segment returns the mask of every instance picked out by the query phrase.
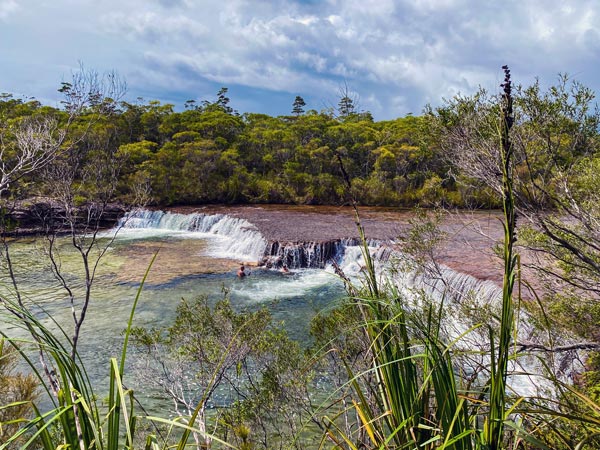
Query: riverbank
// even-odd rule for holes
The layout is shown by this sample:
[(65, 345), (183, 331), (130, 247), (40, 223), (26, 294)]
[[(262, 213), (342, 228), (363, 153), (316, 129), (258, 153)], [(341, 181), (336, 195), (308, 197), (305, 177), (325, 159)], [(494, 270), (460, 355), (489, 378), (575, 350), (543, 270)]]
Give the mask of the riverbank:
[[(4, 216), (7, 220), (3, 231), (5, 235), (16, 236), (29, 236), (43, 233), (47, 230), (60, 234), (70, 232), (70, 223), (64, 208), (60, 203), (53, 200), (41, 197), (37, 197), (22, 201), (5, 204), (3, 211)], [(91, 228), (109, 229), (115, 226), (119, 219), (127, 212), (127, 208), (118, 203), (82, 205), (74, 208), (71, 214), (78, 219), (73, 221), (80, 230), (85, 231)]]

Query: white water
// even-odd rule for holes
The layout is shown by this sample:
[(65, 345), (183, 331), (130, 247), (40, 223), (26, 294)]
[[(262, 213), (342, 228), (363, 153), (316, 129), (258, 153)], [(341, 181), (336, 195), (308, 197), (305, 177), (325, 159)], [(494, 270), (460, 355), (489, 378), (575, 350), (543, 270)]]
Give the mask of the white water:
[[(265, 255), (268, 243), (254, 225), (245, 220), (221, 214), (212, 215), (199, 213), (185, 214), (145, 210), (137, 210), (127, 214), (109, 234), (113, 235), (117, 232), (117, 239), (121, 241), (169, 237), (179, 239), (207, 239), (208, 245), (203, 255), (210, 257), (226, 258), (245, 261), (260, 261)], [(246, 304), (253, 304), (299, 297), (309, 292), (315, 292), (327, 286), (336, 286), (339, 290), (343, 285), (329, 261), (324, 270), (311, 268), (292, 268), (291, 273), (280, 276), (265, 276), (266, 273), (278, 273), (279, 270), (247, 269), (248, 277), (241, 283), (234, 283), (228, 287), (232, 295), (245, 300)], [(334, 258), (346, 275), (355, 280), (360, 276), (365, 265), (361, 249), (353, 240), (339, 242)], [(299, 252), (304, 250), (304, 258), (310, 267), (321, 257), (319, 246), (309, 242), (307, 250), (296, 244), (286, 246), (282, 253), (289, 254), (292, 261), (300, 260)], [(373, 241), (369, 243), (369, 250), (377, 259), (378, 242)]]
[[(110, 234), (117, 233), (118, 240), (133, 240), (166, 237), (185, 239), (205, 239), (209, 243), (203, 256), (233, 259), (237, 261), (260, 261), (265, 254), (267, 242), (254, 225), (245, 220), (221, 214), (210, 215), (201, 213), (183, 214), (159, 211), (139, 210), (126, 214)], [(280, 274), (277, 270), (266, 271), (262, 269), (247, 268), (248, 277), (241, 283), (234, 283), (228, 288), (232, 295), (241, 299), (247, 304), (254, 304), (299, 297), (310, 291), (318, 290), (328, 285), (334, 285), (341, 289), (342, 283), (331, 269), (326, 271), (317, 269), (292, 269), (289, 274), (278, 276), (265, 276), (265, 274)], [(356, 265), (351, 257), (347, 266)]]
[[(341, 282), (337, 276), (331, 272), (318, 269), (303, 269), (299, 270), (293, 270), (288, 274), (277, 276), (265, 276), (261, 272), (265, 272), (264, 270), (258, 270), (250, 271), (249, 276), (244, 279), (242, 283), (235, 284), (230, 288), (230, 292), (238, 297), (246, 299), (249, 304), (268, 301), (295, 298), (301, 296), (304, 292), (321, 288), (331, 284), (342, 286)], [(266, 271), (266, 272), (277, 273), (276, 271)]]
[[(489, 340), (487, 324), (494, 325), (493, 315), (498, 316), (501, 299), (501, 289), (491, 281), (483, 281), (442, 266), (434, 273), (424, 274), (403, 270), (389, 271), (406, 256), (370, 241), (369, 249), (376, 263), (376, 267), (380, 277), (389, 279), (407, 299), (417, 302), (425, 295), (439, 304), (444, 303), (444, 329), (449, 340), (460, 338), (460, 348), (481, 351), (479, 357), (472, 360), (472, 365), (488, 365)], [(134, 239), (152, 236), (172, 236), (184, 238), (200, 238), (210, 240), (206, 256), (257, 261), (262, 260), (268, 247), (267, 241), (252, 224), (245, 220), (222, 215), (188, 214), (165, 213), (161, 211), (139, 211), (129, 214), (119, 223), (119, 239)], [(260, 276), (261, 268), (241, 283), (235, 283), (230, 287), (231, 293), (250, 304), (264, 301), (294, 299), (310, 291), (316, 291), (331, 284), (342, 285), (329, 264), (325, 269), (295, 269), (290, 275), (272, 276)], [(334, 258), (346, 275), (355, 280), (359, 280), (365, 264), (361, 248), (348, 241), (338, 243)], [(300, 260), (303, 251), (304, 263), (311, 267), (320, 256), (321, 247), (309, 242), (305, 248), (293, 243), (279, 251), (293, 261)], [(511, 378), (513, 387), (520, 395), (534, 395), (539, 387), (547, 387), (533, 375), (516, 375)], [(517, 342), (542, 342), (545, 336), (539, 336), (525, 313), (521, 311)], [(542, 365), (533, 357), (519, 359), (511, 368), (514, 373), (542, 373)], [(572, 358), (566, 373), (578, 371)], [(565, 368), (565, 361), (553, 361), (553, 366)]]
[[(424, 299), (432, 301), (434, 305), (443, 305), (442, 322), (442, 331), (455, 350), (460, 350), (463, 354), (465, 370), (478, 370), (489, 365), (490, 340), (489, 327), (495, 329), (495, 339), (499, 334), (499, 319), (501, 315), (502, 289), (490, 280), (480, 280), (470, 275), (458, 272), (441, 265), (424, 272), (404, 271), (393, 271), (391, 279), (404, 295), (408, 302), (413, 302), (416, 308), (422, 308)], [(509, 389), (521, 396), (547, 395), (553, 388), (553, 384), (547, 377), (547, 367), (552, 371), (552, 375), (567, 381), (574, 375), (585, 369), (576, 351), (563, 354), (521, 354), (517, 356), (517, 349), (515, 345), (511, 351), (513, 357), (509, 362)], [(514, 341), (520, 343), (535, 343), (552, 347), (548, 333), (535, 327), (532, 319), (526, 310), (517, 306), (515, 310), (516, 318)], [(393, 251), (390, 260), (396, 263), (406, 257)], [(565, 336), (551, 336), (555, 342), (565, 342)]]
[(261, 259), (265, 251), (267, 242), (251, 223), (245, 220), (221, 214), (211, 215), (198, 213), (190, 214), (182, 214), (159, 211), (140, 210), (129, 213), (120, 220), (116, 228), (118, 232), (119, 239), (136, 239), (167, 235), (185, 238), (213, 239), (206, 256), (254, 261)]

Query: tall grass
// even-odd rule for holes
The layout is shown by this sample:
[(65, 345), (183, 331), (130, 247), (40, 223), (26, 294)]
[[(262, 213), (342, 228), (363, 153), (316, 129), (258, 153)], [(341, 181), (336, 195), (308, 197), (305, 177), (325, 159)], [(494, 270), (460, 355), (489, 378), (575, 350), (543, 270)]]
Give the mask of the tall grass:
[[(426, 307), (421, 317), (408, 313), (403, 297), (393, 285), (384, 283), (379, 279), (369, 251), (356, 204), (353, 199), (356, 222), (362, 242), (362, 251), (365, 262), (365, 274), (362, 288), (351, 288), (350, 292), (362, 314), (363, 328), (371, 345), (370, 351), (372, 362), (368, 375), (374, 376), (375, 384), (361, 381), (368, 373), (355, 374), (348, 369), (355, 400), (354, 404), (360, 424), (355, 433), (350, 435), (337, 427), (334, 419), (328, 420), (327, 439), (339, 447), (349, 448), (408, 449), (496, 450), (507, 447), (508, 441), (505, 425), (512, 409), (508, 407), (506, 382), (514, 324), (513, 290), (517, 266), (514, 248), (516, 222), (512, 184), (512, 150), (509, 133), (513, 122), (510, 71), (505, 67), (505, 77), (499, 142), (503, 172), (504, 236), (503, 252), (504, 277), (499, 337), (489, 327), (489, 377), (478, 392), (468, 391), (456, 373), (458, 365), (453, 355), (454, 342), (449, 342), (440, 332), (443, 303)], [(338, 156), (346, 186), (351, 193), (350, 181)]]
[[(125, 366), (128, 343), (131, 334), (134, 315), (146, 279), (155, 259), (156, 253), (147, 269), (134, 299), (124, 336), (124, 340), (119, 359), (111, 358), (109, 362), (109, 392), (106, 398), (96, 391), (87, 374), (84, 363), (76, 351), (73, 359), (71, 344), (67, 334), (55, 321), (52, 325), (58, 329), (58, 333), (53, 332), (29, 311), (16, 304), (10, 304), (11, 310), (19, 312), (20, 320), (34, 336), (35, 345), (47, 356), (55, 372), (53, 379), (49, 381), (37, 368), (26, 349), (4, 332), (0, 333), (16, 347), (39, 380), (48, 397), (52, 400), (53, 406), (50, 411), (42, 412), (33, 404), (34, 418), (0, 446), (0, 450), (9, 449), (15, 443), (25, 441), (20, 448), (40, 448), (44, 450), (67, 449), (92, 450), (104, 450), (131, 449), (142, 446), (152, 450), (166, 449), (173, 445), (184, 450), (191, 433), (208, 436), (205, 432), (195, 427), (196, 416), (204, 403), (200, 401), (194, 414), (185, 422), (149, 416), (142, 410), (141, 414), (136, 413), (134, 392), (124, 385)], [(136, 439), (136, 427), (141, 419), (153, 426), (158, 423), (169, 430), (163, 436), (153, 432), (147, 434), (145, 440)], [(210, 435), (210, 439), (230, 448), (234, 447)]]
[[(334, 419), (328, 420), (327, 439), (342, 448), (421, 449), (445, 448), (465, 450), (475, 448), (474, 443), (478, 438), (469, 402), (455, 372), (452, 356), (453, 342), (446, 343), (440, 333), (440, 315), (443, 305), (438, 307), (430, 306), (422, 320), (408, 313), (402, 296), (392, 285), (380, 286), (377, 298), (368, 289), (356, 292), (354, 299), (362, 314), (362, 327), (368, 338), (372, 363), (368, 372), (355, 374), (348, 368), (350, 382), (355, 398), (354, 407), (360, 422), (355, 434), (349, 435), (336, 426)], [(375, 382), (362, 382), (368, 376)]]
[(513, 166), (513, 149), (510, 139), (510, 130), (514, 122), (511, 89), (510, 71), (507, 66), (503, 66), (505, 77), (503, 84), (501, 128), (501, 142), (500, 149), (502, 173), (504, 229), (503, 264), (504, 270), (501, 318), (498, 350), (495, 352), (494, 337), (490, 328), (491, 356), (491, 373), (489, 395), (489, 414), (484, 424), (483, 443), (492, 450), (502, 449), (504, 422), (506, 418), (506, 384), (507, 370), (514, 324), (514, 308), (512, 298), (517, 266), (517, 257), (514, 252), (514, 245), (516, 233), (516, 216), (514, 199), (512, 170)]

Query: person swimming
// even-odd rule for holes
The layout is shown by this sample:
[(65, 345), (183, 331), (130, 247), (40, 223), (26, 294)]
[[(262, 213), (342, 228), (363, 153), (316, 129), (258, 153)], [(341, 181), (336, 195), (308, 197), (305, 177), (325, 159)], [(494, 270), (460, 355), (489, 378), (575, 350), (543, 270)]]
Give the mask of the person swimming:
[(243, 265), (241, 265), (237, 273), (237, 276), (241, 278), (242, 278), (248, 275), (246, 273), (245, 270), (245, 266)]
[(282, 267), (281, 272), (284, 273), (289, 273), (289, 269), (288, 269), (287, 265), (284, 264)]

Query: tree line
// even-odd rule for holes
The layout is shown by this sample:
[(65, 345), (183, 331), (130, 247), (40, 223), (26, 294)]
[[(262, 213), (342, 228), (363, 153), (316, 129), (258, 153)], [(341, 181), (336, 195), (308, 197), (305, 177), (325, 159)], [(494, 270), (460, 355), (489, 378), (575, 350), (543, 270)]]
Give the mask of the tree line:
[[(353, 193), (360, 204), (405, 206), (441, 204), (455, 206), (493, 207), (499, 205), (485, 190), (466, 190), (461, 187), (435, 139), (426, 117), (408, 116), (386, 121), (374, 121), (369, 113), (355, 111), (352, 99), (346, 95), (340, 102), (339, 110), (304, 111), (304, 100), (299, 96), (292, 102), (292, 115), (275, 117), (253, 113), (239, 114), (230, 107), (226, 88), (220, 90), (214, 101), (186, 102), (185, 111), (175, 111), (174, 105), (155, 101), (130, 103), (108, 99), (91, 106), (70, 123), (67, 108), (48, 107), (35, 100), (19, 99), (5, 93), (0, 98), (0, 119), (7, 142), (14, 138), (9, 130), (30, 117), (51, 117), (61, 126), (70, 128), (69, 141), (61, 145), (70, 147), (68, 161), (83, 168), (92, 160), (101, 159), (117, 181), (114, 199), (129, 202), (144, 192), (152, 204), (163, 205), (215, 203), (235, 204), (248, 203), (341, 204), (347, 198), (336, 157), (340, 156), (352, 181)], [(41, 183), (39, 172), (20, 185), (19, 195), (48, 195), (48, 184)], [(82, 182), (78, 197), (83, 203), (96, 190), (99, 180), (83, 173), (73, 174)], [(111, 179), (104, 177), (101, 183), (112, 183)]]
[[(467, 133), (449, 140), (442, 130), (465, 122), (467, 116), (481, 115), (487, 94), (484, 90), (471, 97), (455, 98), (436, 109), (426, 108), (421, 116), (408, 116), (386, 121), (375, 121), (370, 113), (358, 111), (347, 89), (341, 92), (338, 107), (319, 111), (305, 109), (306, 103), (299, 95), (292, 101), (290, 115), (277, 117), (254, 113), (240, 114), (231, 107), (226, 88), (222, 88), (212, 100), (186, 102), (184, 111), (175, 111), (175, 105), (139, 99), (134, 103), (118, 100), (123, 93), (117, 85), (107, 97), (86, 100), (85, 108), (76, 105), (83, 100), (68, 94), (78, 90), (68, 82), (59, 89), (66, 96), (61, 108), (46, 107), (36, 100), (16, 98), (10, 94), (0, 94), (0, 123), (5, 159), (19, 146), (19, 130), (23, 123), (46, 120), (45, 131), (56, 148), (68, 149), (49, 166), (62, 162), (76, 167), (70, 177), (80, 185), (75, 199), (82, 203), (98, 195), (98, 190), (108, 185), (112, 199), (130, 203), (143, 196), (146, 201), (158, 205), (225, 203), (343, 204), (349, 198), (340, 174), (339, 157), (343, 162), (351, 182), (352, 195), (359, 204), (390, 206), (437, 206), (488, 208), (501, 206), (490, 183), (492, 157), (470, 161), (473, 131), (457, 126), (452, 129)], [(541, 148), (552, 146), (563, 162), (571, 165), (597, 152), (598, 139), (589, 91), (577, 83), (567, 87), (567, 80), (563, 80), (544, 93), (538, 83), (526, 88), (518, 88), (516, 98), (519, 114), (517, 128), (528, 146)], [(13, 182), (12, 196), (50, 195), (57, 179), (64, 179), (63, 174), (48, 178), (38, 172), (24, 174), (17, 190)], [(542, 156), (517, 161), (519, 171), (539, 174), (545, 186), (555, 190), (552, 181), (558, 172), (548, 169), (548, 155), (538, 151)], [(540, 201), (549, 208), (556, 202), (556, 196), (549, 192)], [(587, 126), (585, 133), (570, 136), (581, 126)], [(569, 109), (577, 109), (578, 118)], [(481, 135), (479, 141), (490, 137)]]

